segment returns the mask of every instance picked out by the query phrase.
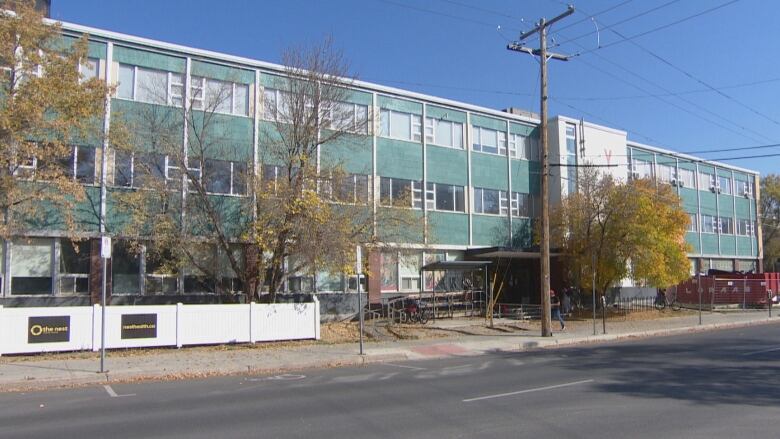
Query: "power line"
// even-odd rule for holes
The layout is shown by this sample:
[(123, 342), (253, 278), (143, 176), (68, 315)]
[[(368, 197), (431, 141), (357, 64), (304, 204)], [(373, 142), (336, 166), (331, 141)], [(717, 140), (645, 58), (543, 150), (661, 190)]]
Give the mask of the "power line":
[[(681, 0), (672, 0), (668, 2), (645, 11), (601, 28), (598, 30), (591, 31), (580, 35), (576, 37), (570, 38), (556, 44), (555, 46), (557, 47), (567, 43), (571, 42), (596, 34), (601, 30), (609, 29), (615, 26), (617, 26), (633, 20), (661, 9), (669, 6), (680, 1)], [(565, 28), (562, 28), (556, 32), (559, 32)], [(585, 20), (591, 18), (588, 16)]]
[[(465, 17), (425, 8), (391, 0), (376, 0), (384, 3), (396, 6), (430, 14), (437, 15), (453, 19), (480, 25), (484, 26), (488, 26), (495, 29), (497, 24), (493, 23), (490, 23)], [(509, 29), (516, 31), (519, 29)]]
[[(732, 0), (722, 4), (672, 22), (628, 37), (624, 40), (614, 42), (591, 49), (579, 54), (581, 55), (593, 52), (597, 50), (609, 47), (650, 34), (698, 17), (715, 11), (740, 1), (741, 0)], [(612, 27), (610, 26), (606, 28)]]
[[(626, 0), (605, 9), (582, 19), (569, 24), (558, 29), (556, 32), (559, 32), (572, 27), (576, 25), (589, 20), (598, 16), (616, 9), (625, 5), (632, 2), (634, 0)], [(558, 2), (565, 6), (567, 5), (563, 2)]]

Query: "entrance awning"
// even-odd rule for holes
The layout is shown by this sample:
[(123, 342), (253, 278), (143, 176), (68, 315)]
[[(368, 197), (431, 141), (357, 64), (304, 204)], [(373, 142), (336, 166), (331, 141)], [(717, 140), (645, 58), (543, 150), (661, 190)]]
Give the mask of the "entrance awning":
[[(489, 248), (484, 248), (467, 250), (467, 256), (478, 258), (492, 259), (496, 258), (515, 259), (540, 259), (540, 253), (537, 251), (531, 251), (520, 249), (514, 249), (506, 247), (491, 247)], [(561, 253), (555, 253), (551, 252), (549, 256), (554, 257), (561, 256)]]
[(426, 265), (421, 268), (422, 271), (437, 271), (441, 270), (454, 271), (467, 271), (484, 269), (492, 263), (489, 261), (436, 261)]

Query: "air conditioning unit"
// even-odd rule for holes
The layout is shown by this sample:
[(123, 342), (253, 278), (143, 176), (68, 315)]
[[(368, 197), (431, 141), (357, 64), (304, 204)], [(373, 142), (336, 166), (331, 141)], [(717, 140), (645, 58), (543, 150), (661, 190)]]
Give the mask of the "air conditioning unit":
[(717, 189), (716, 185), (712, 184), (711, 183), (710, 190), (710, 191), (714, 193), (718, 190)]
[(670, 183), (673, 186), (677, 186), (678, 183), (676, 179), (675, 178), (671, 178)]
[(745, 190), (744, 188), (743, 194), (746, 198), (750, 198), (752, 195), (750, 189), (746, 188)]
[(637, 171), (632, 171), (631, 173), (631, 177), (634, 179), (639, 179), (639, 172)]
[(685, 186), (684, 180), (678, 180), (677, 183), (678, 186), (682, 188), (682, 187), (686, 187)]

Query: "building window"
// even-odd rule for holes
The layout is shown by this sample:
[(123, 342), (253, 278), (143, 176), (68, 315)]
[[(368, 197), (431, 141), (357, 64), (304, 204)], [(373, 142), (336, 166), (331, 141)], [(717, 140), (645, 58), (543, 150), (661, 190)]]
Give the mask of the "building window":
[(663, 164), (657, 164), (657, 177), (660, 182), (668, 184), (672, 184), (672, 180), (676, 180), (675, 172), (674, 167), (669, 165)]
[(737, 219), (736, 224), (736, 229), (737, 235), (742, 236), (752, 236), (754, 232), (753, 227), (754, 222), (749, 219)]
[(734, 234), (733, 222), (733, 218), (729, 217), (719, 217), (718, 220), (719, 229), (719, 233), (724, 234)]
[(741, 180), (735, 180), (735, 190), (734, 194), (738, 196), (752, 197), (753, 194), (752, 189), (752, 185), (750, 182)]
[(474, 188), (474, 213), (489, 214), (500, 214), (500, 192), (503, 191), (479, 188)]
[(690, 223), (688, 229), (689, 232), (697, 232), (698, 230), (698, 218), (697, 214), (691, 213), (689, 213)]
[(400, 252), (399, 257), (400, 289), (403, 291), (418, 291), (420, 288), (420, 273), (422, 254), (421, 252)]
[[(537, 147), (537, 142), (533, 137), (510, 133), (508, 143), (508, 151), (511, 158), (531, 160), (538, 160)], [(499, 151), (500, 155), (505, 152)]]
[(176, 294), (178, 291), (178, 285), (179, 277), (175, 270), (176, 265), (173, 257), (169, 250), (161, 250), (154, 252), (147, 252), (145, 260), (146, 264), (145, 283), (145, 294)]
[(426, 142), (435, 145), (463, 149), (463, 123), (454, 122), (432, 118), (426, 118), (426, 124), (425, 128)]
[(632, 161), (632, 177), (637, 179), (646, 178), (654, 179), (653, 167), (653, 163), (649, 161), (634, 158)]
[(714, 216), (702, 214), (701, 217), (701, 233), (716, 233), (716, 217)]
[(502, 131), (497, 131), (472, 125), (473, 139), (472, 150), (493, 154), (499, 154), (502, 150), (506, 155), (506, 133)]
[(359, 104), (344, 102), (335, 102), (325, 116), (326, 122), (324, 125), (328, 128), (333, 130), (350, 132), (360, 134), (369, 134), (368, 106)]
[(686, 187), (690, 188), (695, 189), (695, 175), (694, 171), (688, 169), (682, 168), (678, 168), (677, 173), (677, 183), (679, 187)]
[(380, 204), (384, 206), (409, 207), (418, 208), (422, 208), (422, 183), (418, 181), (394, 178), (380, 177)]
[(398, 291), (398, 269), (397, 265), (398, 261), (398, 253), (395, 251), (380, 252), (380, 278), (381, 276), (380, 289), (383, 291)]
[(182, 74), (124, 64), (119, 64), (119, 84), (117, 88), (117, 97), (119, 98), (154, 104), (181, 106), (183, 97), (183, 78)]
[(192, 76), (190, 85), (192, 104), (194, 109), (233, 115), (247, 116), (249, 113), (249, 85), (230, 82), (196, 76)]
[(90, 79), (99, 78), (99, 71), (100, 59), (99, 58), (87, 58), (86, 62), (79, 64), (79, 72), (81, 76), (81, 81), (84, 82)]
[(715, 187), (715, 179), (714, 174), (710, 173), (700, 170), (698, 177), (699, 190), (710, 190)]
[(12, 241), (10, 276), (11, 280), (11, 295), (33, 295), (52, 294), (52, 270), (53, 238), (20, 238)]
[(728, 195), (732, 195), (732, 178), (724, 176), (718, 176), (718, 189), (720, 193)]
[[(181, 188), (181, 167), (169, 156), (156, 153), (133, 153), (122, 151), (116, 151), (114, 163), (114, 186), (139, 188), (144, 187), (154, 188), (155, 183), (164, 184), (166, 188), (173, 189)], [(188, 167), (188, 175), (190, 180), (200, 180), (202, 172), (199, 161), (193, 160), (199, 167)]]
[(207, 192), (216, 194), (245, 195), (247, 186), (247, 167), (246, 163), (211, 159), (205, 159), (203, 162), (205, 168), (203, 173), (204, 185)]
[(369, 197), (369, 179), (367, 175), (359, 174), (353, 174), (342, 177), (332, 184), (332, 200), (339, 202), (353, 204), (367, 204)]
[(386, 109), (380, 109), (380, 136), (390, 138), (409, 141), (421, 141), (421, 116), (413, 114)]
[(112, 294), (122, 295), (123, 294), (140, 294), (140, 255), (133, 249), (128, 241), (119, 240), (115, 240), (112, 248), (111, 271), (111, 281)]
[(90, 255), (91, 247), (89, 240), (73, 241), (63, 238), (60, 240), (58, 260), (59, 260), (58, 291), (61, 294), (66, 294), (70, 295), (79, 294), (89, 294)]
[(428, 182), (426, 185), (426, 207), (431, 210), (465, 212), (465, 204), (464, 187), (459, 186)]

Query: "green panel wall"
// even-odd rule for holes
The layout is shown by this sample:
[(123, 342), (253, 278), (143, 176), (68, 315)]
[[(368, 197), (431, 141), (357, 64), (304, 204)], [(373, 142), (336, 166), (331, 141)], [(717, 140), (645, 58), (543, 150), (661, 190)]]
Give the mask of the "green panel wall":
[(463, 245), (468, 245), (469, 238), (468, 233), (468, 215), (464, 214), (432, 211), (428, 212), (429, 244), (436, 244)]
[(348, 173), (368, 174), (372, 174), (372, 142), (371, 138), (362, 136), (346, 136), (339, 139), (338, 144), (330, 144), (322, 145), (320, 153), (321, 161), (324, 166), (340, 166)]
[(377, 138), (377, 171), (378, 175), (389, 177), (403, 178), (414, 180), (422, 180), (422, 145), (420, 144), (384, 138)]
[[(106, 54), (107, 44), (103, 42), (93, 41), (88, 41), (88, 57), (102, 59), (106, 59)], [(55, 48), (62, 50), (66, 50), (68, 49), (79, 40), (79, 38), (65, 35), (63, 35), (60, 41), (56, 42)]]
[(500, 131), (506, 131), (507, 125), (507, 121), (481, 115), (477, 114), (471, 114), (471, 123), (472, 125), (490, 129)]
[(724, 195), (720, 194), (722, 195), (717, 195), (718, 201), (718, 208), (720, 216), (733, 216), (734, 212), (734, 197), (728, 195)]
[(717, 255), (719, 250), (718, 249), (718, 234), (703, 233), (701, 234), (702, 240), (702, 246), (701, 253), (709, 255)]
[(380, 108), (415, 114), (422, 115), (422, 104), (418, 102), (402, 99), (398, 99), (383, 95), (378, 95), (378, 104)]
[(193, 60), (191, 67), (191, 74), (195, 76), (200, 76), (225, 81), (248, 84), (254, 84), (254, 71), (225, 66), (206, 62), (198, 60)]
[(473, 245), (484, 246), (508, 246), (508, 218), (501, 216), (472, 215), (473, 226), (472, 227)]
[(115, 62), (124, 63), (149, 68), (182, 73), (185, 71), (186, 63), (184, 58), (178, 57), (116, 45), (115, 44), (113, 56)]
[(521, 135), (528, 137), (529, 136), (534, 136), (532, 137), (538, 136), (538, 127), (530, 125), (521, 124), (510, 122), (509, 125), (509, 129), (510, 133)]
[(684, 188), (679, 188), (679, 195), (682, 200), (682, 204), (685, 211), (691, 213), (697, 213), (698, 207), (698, 192), (696, 189)]
[(752, 217), (751, 212), (751, 206), (754, 205), (754, 200), (741, 197), (736, 197), (735, 201), (736, 209), (736, 214), (737, 218), (741, 218), (748, 219)]
[(427, 177), (428, 181), (462, 186), (466, 186), (468, 182), (467, 169), (467, 156), (465, 151), (450, 148), (434, 146), (426, 146), (427, 158), (426, 162), (427, 168)]
[(512, 191), (523, 193), (531, 193), (532, 185), (532, 180), (538, 180), (538, 174), (531, 174), (531, 169), (533, 165), (531, 162), (524, 160), (516, 160), (512, 159), (510, 163), (510, 167), (512, 174)]
[(691, 245), (692, 248), (691, 253), (696, 254), (701, 254), (700, 247), (699, 238), (699, 234), (694, 232), (687, 232), (685, 236), (686, 242)]
[(251, 161), (253, 156), (253, 120), (249, 118), (219, 114), (210, 114), (207, 121), (203, 123), (204, 113), (196, 112), (192, 115), (194, 123), (190, 128), (190, 139), (191, 151), (197, 155), (202, 151), (206, 157), (237, 161)]
[(721, 235), (720, 239), (721, 249), (721, 255), (736, 255), (736, 237), (733, 235)]
[(432, 118), (448, 121), (461, 123), (465, 125), (467, 117), (465, 112), (458, 111), (452, 109), (439, 107), (431, 105), (426, 105), (426, 116)]
[(512, 218), (512, 227), (513, 233), (511, 247), (520, 249), (527, 248), (533, 246), (533, 220), (526, 218)]
[(700, 203), (700, 207), (701, 211), (700, 213), (708, 215), (717, 215), (716, 202), (716, 196), (714, 193), (707, 191), (699, 191)]
[(409, 226), (404, 219), (404, 224), (393, 223), (397, 224), (391, 228), (386, 227), (381, 224), (382, 218), (396, 218), (399, 216), (387, 211), (392, 208), (378, 206), (378, 219), (379, 223), (377, 228), (379, 237), (383, 242), (402, 243), (423, 243), (424, 239), (424, 220), (422, 210), (410, 210), (411, 217), (405, 217), (409, 219), (417, 218), (419, 227)]
[(171, 139), (177, 139), (178, 146), (183, 139), (183, 119), (180, 110), (173, 107), (116, 99), (112, 99), (112, 118), (120, 118), (133, 136), (130, 140), (139, 150), (151, 151), (155, 149), (154, 145), (159, 139), (159, 135), (153, 134), (162, 132), (165, 125), (164, 131), (171, 133)]
[(719, 168), (717, 170), (717, 175), (720, 176), (732, 178), (732, 174), (731, 170)]
[(476, 152), (471, 152), (472, 179), (472, 183), (473, 187), (507, 190), (508, 182), (506, 157)]

